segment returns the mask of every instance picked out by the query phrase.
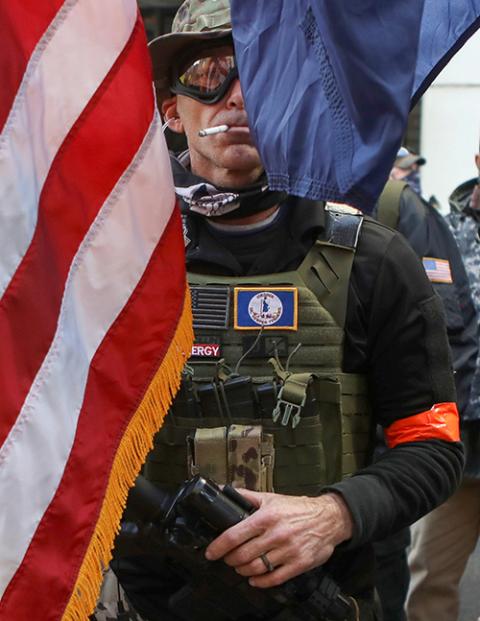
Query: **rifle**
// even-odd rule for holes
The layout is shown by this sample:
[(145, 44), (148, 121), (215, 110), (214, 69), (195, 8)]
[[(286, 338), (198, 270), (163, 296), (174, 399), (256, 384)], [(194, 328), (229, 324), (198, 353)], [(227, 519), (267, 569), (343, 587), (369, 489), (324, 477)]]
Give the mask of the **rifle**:
[(353, 599), (343, 594), (336, 583), (320, 568), (307, 572), (280, 585), (269, 589), (258, 589), (250, 586), (247, 580), (222, 561), (207, 561), (203, 551), (219, 534), (252, 514), (255, 508), (233, 488), (227, 485), (222, 490), (212, 481), (198, 475), (182, 485), (176, 494), (165, 492), (140, 476), (129, 496), (129, 508), (140, 522), (123, 522), (116, 544), (116, 558), (147, 553), (168, 566), (168, 571), (182, 579), (183, 586), (169, 597), (167, 606), (177, 619), (188, 621), (201, 618), (210, 621), (251, 621), (258, 620), (281, 621), (358, 621), (358, 607)]

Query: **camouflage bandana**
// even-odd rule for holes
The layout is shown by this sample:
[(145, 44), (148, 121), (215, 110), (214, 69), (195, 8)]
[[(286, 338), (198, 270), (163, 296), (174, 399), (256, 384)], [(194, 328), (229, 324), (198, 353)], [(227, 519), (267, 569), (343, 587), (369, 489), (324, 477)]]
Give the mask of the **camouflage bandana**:
[(179, 8), (172, 24), (172, 32), (201, 32), (207, 30), (227, 29), (231, 28), (231, 24), (230, 5), (228, 0), (186, 0)]

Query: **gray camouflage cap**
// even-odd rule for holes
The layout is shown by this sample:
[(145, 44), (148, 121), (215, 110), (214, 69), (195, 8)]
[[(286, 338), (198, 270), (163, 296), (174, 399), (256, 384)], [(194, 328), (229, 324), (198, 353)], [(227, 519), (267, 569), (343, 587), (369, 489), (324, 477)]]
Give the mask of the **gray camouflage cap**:
[(231, 18), (229, 0), (186, 0), (180, 7), (177, 12), (172, 25), (172, 32), (158, 37), (150, 42), (149, 48), (153, 66), (153, 74), (159, 102), (170, 96), (170, 72), (173, 61), (192, 48), (206, 41), (214, 41), (220, 44), (232, 42)]

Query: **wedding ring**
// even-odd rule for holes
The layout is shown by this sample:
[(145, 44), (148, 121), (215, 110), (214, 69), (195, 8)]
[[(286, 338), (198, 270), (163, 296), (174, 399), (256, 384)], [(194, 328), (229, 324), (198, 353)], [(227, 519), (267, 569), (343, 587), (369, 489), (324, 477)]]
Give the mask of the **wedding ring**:
[(269, 560), (266, 554), (261, 554), (259, 558), (261, 559), (265, 566), (268, 572), (272, 572), (275, 569), (271, 562)]

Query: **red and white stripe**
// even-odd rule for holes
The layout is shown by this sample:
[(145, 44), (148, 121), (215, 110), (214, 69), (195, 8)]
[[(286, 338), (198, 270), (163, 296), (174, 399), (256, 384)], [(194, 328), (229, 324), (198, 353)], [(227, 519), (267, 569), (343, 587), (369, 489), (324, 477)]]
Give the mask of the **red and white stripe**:
[[(37, 223), (39, 198), (49, 170), (58, 151), (74, 124), (128, 41), (136, 20), (137, 11), (134, 3), (124, 0), (122, 10), (118, 10), (118, 0), (104, 0), (95, 7), (92, 3), (70, 0), (64, 4), (39, 41), (29, 61), (20, 87), (16, 95), (9, 117), (0, 137), (0, 178), (5, 180), (0, 217), (0, 247), (3, 251), (0, 266), (0, 296), (4, 292), (30, 244)], [(101, 38), (91, 39), (90, 32), (102, 33), (107, 24), (111, 31), (108, 36), (109, 44), (105, 45)], [(48, 100), (42, 99), (42, 93), (48, 93)], [(64, 97), (67, 92), (73, 93), (75, 97)]]
[(167, 152), (154, 99), (144, 32), (135, 0), (49, 0), (11, 0), (0, 5), (0, 31), (6, 28), (0, 70), (7, 77), (6, 105), (0, 106), (0, 390), (0, 620), (61, 620), (97, 519), (115, 454), (124, 432), (172, 338), (184, 300), (183, 245)]
[(429, 257), (423, 257), (423, 263), (427, 276), (431, 282), (438, 283), (453, 283), (450, 265), (449, 261), (444, 259)]

